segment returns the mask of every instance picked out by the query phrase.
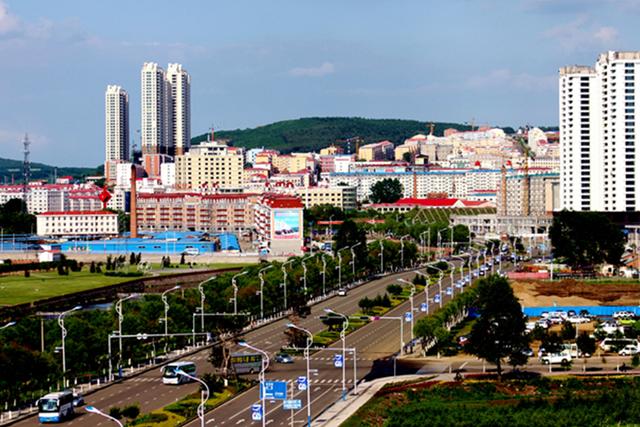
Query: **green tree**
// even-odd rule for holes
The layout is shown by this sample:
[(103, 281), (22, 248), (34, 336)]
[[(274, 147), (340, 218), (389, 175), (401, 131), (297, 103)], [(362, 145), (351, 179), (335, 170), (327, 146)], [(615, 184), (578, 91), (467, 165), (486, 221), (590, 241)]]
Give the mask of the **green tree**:
[(388, 293), (389, 293), (392, 295), (397, 296), (401, 294), (403, 289), (401, 285), (395, 284), (389, 284), (386, 289)]
[(549, 232), (555, 256), (564, 258), (567, 263), (574, 267), (592, 266), (605, 262), (615, 265), (619, 265), (624, 251), (624, 236), (620, 228), (611, 222), (606, 215), (596, 212), (585, 212), (563, 211), (554, 215), (553, 222)]
[(522, 313), (521, 307), (508, 282), (505, 278), (493, 275), (479, 281), (477, 286), (478, 304), (480, 316), (474, 324), (469, 337), (468, 351), (476, 356), (496, 365), (497, 369), (498, 379), (502, 380), (502, 365), (503, 359), (524, 348), (529, 344), (525, 331), (525, 323)]
[(359, 243), (361, 244), (354, 249), (357, 259), (365, 259), (367, 251), (366, 240), (366, 231), (352, 220), (348, 219), (343, 222), (339, 227), (334, 237), (335, 243), (334, 249), (336, 253), (340, 249), (353, 246)]
[(570, 340), (574, 338), (576, 333), (576, 329), (574, 325), (570, 322), (568, 321), (564, 321), (561, 330), (560, 335), (563, 340)]
[(36, 224), (36, 216), (26, 213), (26, 205), (24, 201), (20, 199), (12, 199), (0, 206), (0, 224), (1, 224), (5, 234), (34, 233)]
[(586, 355), (593, 355), (596, 349), (596, 342), (594, 338), (590, 337), (586, 331), (581, 333), (578, 337), (576, 341), (577, 346), (580, 353), (586, 357)]
[(371, 187), (371, 193), (369, 198), (372, 203), (394, 203), (402, 197), (403, 193), (402, 185), (398, 179), (387, 178), (377, 182)]

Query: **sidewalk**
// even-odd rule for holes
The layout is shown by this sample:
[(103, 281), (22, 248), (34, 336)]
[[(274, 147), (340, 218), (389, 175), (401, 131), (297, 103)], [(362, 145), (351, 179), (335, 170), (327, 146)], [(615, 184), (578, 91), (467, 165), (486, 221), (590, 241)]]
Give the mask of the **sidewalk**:
[(354, 414), (363, 406), (383, 387), (388, 384), (425, 379), (440, 381), (453, 381), (455, 375), (451, 374), (445, 374), (435, 375), (432, 374), (428, 375), (409, 375), (379, 378), (370, 382), (363, 382), (358, 385), (358, 395), (348, 394), (346, 400), (339, 400), (334, 403), (328, 408), (318, 417), (313, 422), (314, 426), (333, 427), (338, 427)]

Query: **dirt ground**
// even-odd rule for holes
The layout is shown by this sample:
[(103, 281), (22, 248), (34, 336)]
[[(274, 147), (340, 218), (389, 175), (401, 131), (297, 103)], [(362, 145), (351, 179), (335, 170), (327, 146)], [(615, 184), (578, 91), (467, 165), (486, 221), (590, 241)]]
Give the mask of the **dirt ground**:
[(523, 306), (530, 307), (552, 306), (554, 303), (560, 306), (585, 305), (640, 305), (640, 283), (594, 283), (566, 280), (552, 282), (527, 280), (527, 281), (511, 281), (515, 294)]

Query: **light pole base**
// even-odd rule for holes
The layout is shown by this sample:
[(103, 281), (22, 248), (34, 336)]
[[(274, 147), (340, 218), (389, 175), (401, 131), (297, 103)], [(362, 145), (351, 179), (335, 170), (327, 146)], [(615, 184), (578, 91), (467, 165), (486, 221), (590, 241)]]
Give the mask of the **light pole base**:
[(311, 427), (311, 418), (309, 415), (307, 418), (307, 427)]
[(346, 400), (347, 391), (345, 390), (343, 390), (342, 393), (342, 399), (343, 401)]

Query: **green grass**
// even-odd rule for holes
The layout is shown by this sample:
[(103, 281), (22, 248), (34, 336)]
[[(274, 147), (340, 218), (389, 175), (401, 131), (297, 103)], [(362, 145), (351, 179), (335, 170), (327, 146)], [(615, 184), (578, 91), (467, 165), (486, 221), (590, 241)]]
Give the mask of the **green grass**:
[(135, 279), (124, 277), (109, 277), (102, 274), (90, 273), (86, 271), (78, 272), (69, 272), (69, 276), (60, 276), (56, 271), (48, 272), (40, 272), (32, 271), (30, 277), (26, 278), (23, 274), (0, 277), (0, 305), (15, 305), (86, 290), (116, 284)]
[[(202, 269), (204, 268), (211, 269), (242, 268), (250, 266), (256, 263), (198, 263), (193, 265), (193, 269)], [(177, 264), (173, 263), (170, 268), (162, 269), (159, 263), (152, 263), (151, 266), (152, 271), (156, 270), (162, 274), (171, 274), (179, 270), (190, 270), (189, 265), (187, 264)]]

